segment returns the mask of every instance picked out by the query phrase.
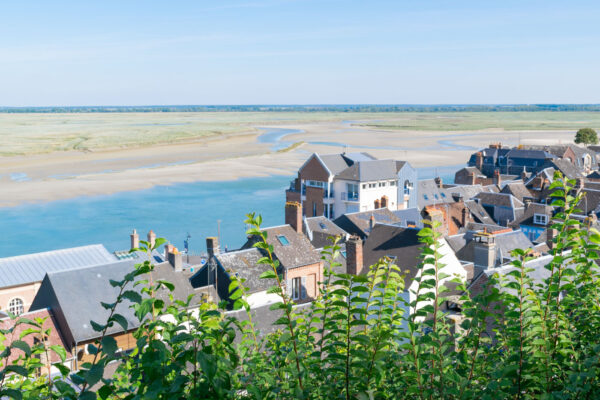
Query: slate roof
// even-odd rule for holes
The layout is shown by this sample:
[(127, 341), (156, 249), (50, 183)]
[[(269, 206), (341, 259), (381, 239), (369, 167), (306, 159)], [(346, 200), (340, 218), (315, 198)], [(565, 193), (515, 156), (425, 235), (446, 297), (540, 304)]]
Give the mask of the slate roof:
[(403, 227), (408, 227), (408, 224), (414, 225), (419, 228), (423, 227), (422, 217), (419, 211), (416, 207), (411, 208), (392, 211), (393, 214), (397, 216), (400, 220), (400, 221), (393, 224), (395, 225)]
[(321, 160), (327, 167), (331, 173), (335, 175), (352, 165), (352, 162), (348, 162), (351, 161), (346, 159), (340, 154), (331, 154), (327, 155), (317, 155)]
[[(101, 334), (93, 330), (90, 323), (90, 318), (99, 323), (105, 322), (110, 312), (103, 308), (100, 302), (110, 303), (114, 302), (119, 292), (119, 288), (111, 286), (109, 280), (122, 280), (125, 275), (133, 270), (134, 261), (121, 261), (123, 262), (95, 266), (67, 271), (57, 272), (47, 274), (32, 305), (33, 309), (50, 307), (53, 312), (67, 343), (72, 344), (97, 338)], [(172, 296), (177, 300), (186, 300), (188, 295), (197, 293), (191, 285), (187, 276), (180, 272), (176, 272), (169, 263), (156, 264), (152, 276), (154, 281), (161, 279), (171, 282), (176, 286)], [(128, 329), (134, 329), (140, 326), (131, 307), (132, 303), (127, 299), (116, 307), (116, 312), (124, 316), (128, 323)], [(170, 291), (163, 289), (156, 295), (168, 304)], [(122, 332), (121, 325), (115, 324), (106, 331), (110, 335)], [(143, 286), (130, 284), (127, 288), (139, 292)], [(149, 278), (146, 274), (136, 278), (136, 281)], [(193, 299), (192, 304), (197, 304), (201, 299), (197, 296)]]
[(224, 253), (214, 254), (217, 261), (229, 275), (235, 275), (242, 279), (246, 279), (244, 285), (249, 289), (249, 293), (259, 292), (266, 290), (274, 284), (274, 280), (270, 279), (259, 279), (260, 275), (267, 270), (272, 270), (271, 266), (267, 264), (258, 264), (258, 260), (264, 256), (258, 248), (249, 248), (251, 249), (238, 250)]
[(521, 181), (517, 182), (511, 182), (506, 184), (502, 189), (500, 193), (510, 194), (522, 202), (524, 198), (533, 198), (533, 195), (525, 185), (524, 182)]
[[(263, 230), (267, 232), (267, 243), (273, 246), (273, 252), (275, 256), (279, 261), (282, 267), (288, 269), (314, 264), (320, 262), (320, 255), (304, 234), (298, 233), (289, 225), (281, 225), (283, 226), (271, 227)], [(250, 249), (259, 238), (252, 236), (241, 249)], [(283, 235), (289, 244), (284, 244), (277, 238)]]
[(346, 180), (358, 181), (363, 182), (397, 178), (397, 173), (405, 163), (404, 161), (386, 160), (371, 160), (367, 161), (360, 161), (355, 163), (341, 172), (336, 174), (336, 178)]
[(117, 262), (116, 256), (112, 254), (101, 244), (91, 245), (64, 249), (32, 254), (10, 257), (0, 259), (0, 287), (6, 287), (42, 281), (47, 273)]
[(381, 224), (377, 224), (374, 228), (370, 235), (365, 241), (363, 245), (363, 265), (368, 266), (372, 265), (385, 256), (391, 257), (395, 257), (395, 263), (399, 266), (402, 271), (406, 271), (406, 288), (409, 287), (419, 269), (419, 257), (424, 244), (419, 241), (418, 229), (410, 228), (404, 228), (393, 225)]
[(442, 189), (446, 196), (454, 199), (455, 196), (458, 195), (462, 196), (463, 200), (468, 200), (473, 198), (479, 193), (483, 191), (490, 191), (478, 183), (475, 185), (457, 185), (450, 187)]
[(477, 221), (484, 224), (495, 225), (495, 222), (485, 209), (480, 204), (473, 200), (464, 201), (465, 207), (469, 210), (471, 214), (475, 219)]
[(498, 206), (509, 208), (519, 208), (524, 206), (524, 204), (512, 195), (504, 193), (489, 193), (483, 192), (478, 194), (475, 198), (480, 200), (480, 203), (485, 205)]
[(598, 171), (594, 171), (586, 176), (588, 177), (586, 178), (593, 179), (600, 179), (600, 172)]
[(436, 182), (432, 179), (428, 179), (426, 180), (419, 180), (417, 184), (418, 186), (417, 192), (418, 194), (417, 199), (418, 207), (421, 209), (429, 205), (444, 203), (450, 203), (455, 201), (452, 198), (451, 194), (447, 194), (447, 190), (443, 188), (441, 190)]
[(516, 148), (510, 150), (506, 155), (507, 158), (515, 158), (538, 159), (554, 159), (558, 157), (546, 151), (540, 150), (534, 150), (520, 149)]
[(510, 225), (516, 227), (523, 225), (538, 225), (534, 223), (534, 215), (537, 214), (546, 215), (548, 218), (548, 224), (550, 224), (554, 211), (554, 207), (545, 204), (535, 203), (530, 203), (526, 208), (523, 215), (519, 218), (509, 224)]
[[(502, 259), (511, 258), (510, 251), (517, 249), (522, 249), (533, 248), (533, 243), (519, 230), (508, 232), (494, 234), (498, 260), (501, 256)], [(475, 232), (470, 231), (464, 234), (464, 239), (467, 244), (455, 253), (459, 260), (474, 262), (474, 248), (477, 243), (473, 239)]]
[(584, 177), (584, 174), (574, 165), (566, 159), (555, 159), (557, 160), (552, 160), (551, 165), (555, 170), (559, 170), (565, 176), (570, 179), (574, 179)]
[(329, 237), (334, 236), (341, 236), (343, 241), (349, 234), (334, 223), (334, 222), (323, 216), (304, 218), (303, 223), (303, 230), (315, 248), (321, 248), (332, 243)]
[(345, 214), (335, 219), (334, 223), (350, 234), (359, 235), (362, 239), (370, 234), (370, 219), (372, 215), (375, 219), (375, 223), (381, 223), (392, 224), (401, 222), (401, 219), (395, 214), (387, 208), (383, 208), (374, 210), (351, 213)]

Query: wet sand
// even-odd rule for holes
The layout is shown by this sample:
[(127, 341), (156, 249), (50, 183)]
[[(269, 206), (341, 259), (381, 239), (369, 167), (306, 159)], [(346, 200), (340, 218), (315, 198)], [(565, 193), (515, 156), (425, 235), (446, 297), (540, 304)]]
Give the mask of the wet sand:
[(534, 144), (572, 143), (575, 130), (506, 131), (494, 129), (469, 132), (385, 130), (354, 125), (341, 121), (326, 122), (268, 125), (272, 128), (299, 129), (301, 133), (290, 134), (279, 140), (296, 144), (292, 150), (276, 151), (273, 143), (260, 143), (256, 140), (263, 132), (256, 129), (234, 134), (215, 136), (192, 141), (135, 148), (98, 151), (69, 151), (35, 155), (0, 157), (0, 207), (13, 206), (25, 203), (40, 202), (90, 195), (97, 195), (148, 188), (153, 186), (196, 181), (216, 181), (275, 175), (293, 175), (311, 153), (316, 152), (323, 154), (346, 151), (351, 152), (365, 151), (379, 158), (391, 158), (405, 160), (417, 167), (456, 165), (467, 161), (474, 150), (496, 141), (510, 146), (520, 143)]

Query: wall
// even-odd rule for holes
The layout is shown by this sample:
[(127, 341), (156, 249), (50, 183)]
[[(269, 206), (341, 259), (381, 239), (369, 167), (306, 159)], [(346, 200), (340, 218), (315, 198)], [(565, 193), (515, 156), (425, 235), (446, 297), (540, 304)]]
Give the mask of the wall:
[[(445, 266), (441, 271), (449, 276), (440, 280), (439, 283), (440, 286), (449, 281), (458, 277), (462, 282), (466, 282), (467, 278), (467, 271), (457, 257), (444, 238), (440, 242), (441, 246), (438, 250), (441, 255), (440, 263), (445, 264)], [(418, 286), (417, 280), (413, 280), (409, 288), (410, 297), (410, 302), (413, 302), (416, 298), (415, 292), (416, 293)], [(428, 304), (433, 304), (433, 300), (419, 303), (419, 308), (420, 308)], [(434, 287), (430, 289), (421, 290), (421, 293), (425, 293), (434, 291)], [(416, 277), (421, 277), (421, 271), (419, 270)], [(417, 320), (422, 321), (424, 317), (418, 317)], [(413, 311), (411, 307), (411, 314)]]
[(28, 312), (33, 301), (41, 285), (41, 282), (37, 282), (24, 285), (0, 289), (0, 310), (8, 310), (9, 303), (13, 298), (17, 297), (21, 298), (24, 302), (24, 311)]
[(299, 278), (306, 277), (306, 292), (307, 298), (296, 301), (299, 303), (309, 301), (317, 297), (318, 293), (318, 282), (323, 282), (324, 278), (323, 275), (323, 266), (322, 262), (290, 269), (287, 270), (286, 277), (286, 285), (290, 285), (290, 281), (294, 278)]
[[(126, 351), (136, 347), (136, 340), (133, 336), (133, 331), (125, 332), (113, 335), (111, 336), (117, 341), (117, 347), (123, 351)], [(72, 351), (74, 355), (79, 355), (77, 366), (80, 367), (82, 363), (87, 362), (92, 362), (95, 356), (91, 354), (85, 354), (85, 346), (89, 344), (94, 344), (95, 340), (89, 340), (84, 342), (78, 343), (76, 347), (73, 347)], [(73, 368), (77, 367), (74, 364)]]
[(404, 192), (404, 182), (407, 180), (413, 183), (413, 188), (408, 196), (408, 204), (406, 208), (413, 208), (418, 206), (418, 173), (416, 169), (412, 167), (409, 163), (405, 163), (405, 165), (398, 172), (398, 178), (397, 197), (399, 200), (397, 209), (404, 209), (404, 201), (405, 197)]

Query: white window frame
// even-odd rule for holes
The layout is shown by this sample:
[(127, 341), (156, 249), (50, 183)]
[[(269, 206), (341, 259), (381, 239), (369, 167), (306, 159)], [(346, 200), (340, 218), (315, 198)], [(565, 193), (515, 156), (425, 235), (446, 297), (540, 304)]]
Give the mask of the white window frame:
[(534, 223), (537, 224), (541, 225), (545, 225), (548, 223), (548, 219), (547, 215), (534, 213)]
[(307, 298), (306, 285), (306, 277), (296, 277), (289, 280), (289, 294), (292, 300), (301, 300)]
[[(25, 303), (23, 299), (19, 297), (14, 297), (9, 300), (7, 310), (13, 314), (17, 316), (23, 314), (25, 311)], [(21, 303), (12, 305), (13, 301), (17, 301)], [(18, 312), (13, 312), (13, 308), (17, 308), (17, 311)], [(21, 309), (19, 313), (18, 309)]]

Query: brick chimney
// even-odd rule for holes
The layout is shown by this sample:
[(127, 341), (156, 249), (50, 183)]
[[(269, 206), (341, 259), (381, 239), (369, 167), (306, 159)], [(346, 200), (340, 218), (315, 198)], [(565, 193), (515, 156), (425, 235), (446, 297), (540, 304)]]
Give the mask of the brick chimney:
[(360, 275), (363, 271), (363, 244), (361, 239), (357, 236), (352, 235), (346, 242), (346, 255), (347, 273), (354, 275)]
[(493, 180), (494, 184), (495, 184), (499, 186), (501, 185), (501, 177), (500, 172), (497, 168), (494, 172), (494, 176)]
[(483, 168), (483, 153), (481, 152), (477, 152), (476, 155), (476, 166), (481, 172)]
[(172, 244), (168, 243), (169, 244), (165, 244), (164, 249), (165, 260), (168, 260), (169, 254), (171, 251), (172, 253), (175, 248)]
[(218, 237), (207, 237), (206, 240), (208, 258), (210, 259), (214, 257), (214, 255), (218, 255), (220, 252), (219, 241)]
[(438, 187), (439, 189), (443, 188), (443, 182), (441, 178), (440, 177), (436, 177), (434, 180), (434, 181)]
[(297, 202), (286, 202), (285, 207), (285, 223), (290, 225), (297, 233), (302, 233), (302, 205)]
[(369, 221), (369, 227), (370, 231), (372, 231), (375, 225), (375, 217), (372, 215), (371, 214)]
[(149, 243), (151, 248), (154, 247), (156, 240), (156, 234), (152, 231), (154, 230), (150, 230), (147, 235), (147, 240)]
[(167, 255), (168, 261), (174, 269), (176, 271), (183, 271), (183, 267), (182, 254), (178, 251), (179, 250), (171, 245), (170, 245), (169, 251)]
[(135, 228), (133, 231), (131, 235), (130, 233), (130, 244), (131, 242), (130, 249), (139, 248), (139, 236)]

